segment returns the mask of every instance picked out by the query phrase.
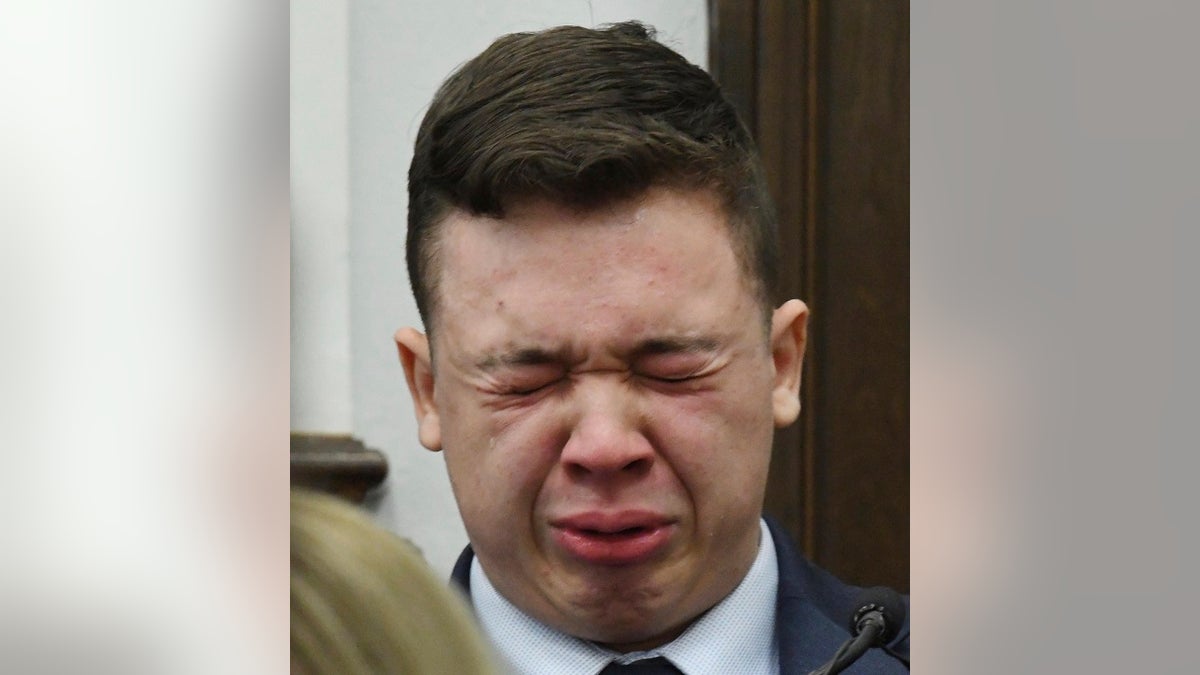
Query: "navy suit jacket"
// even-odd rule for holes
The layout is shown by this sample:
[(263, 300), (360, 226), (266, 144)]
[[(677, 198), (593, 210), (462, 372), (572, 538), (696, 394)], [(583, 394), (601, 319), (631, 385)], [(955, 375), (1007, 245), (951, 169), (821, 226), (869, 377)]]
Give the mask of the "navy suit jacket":
[[(824, 665), (850, 636), (847, 625), (861, 589), (845, 584), (829, 573), (817, 567), (802, 556), (780, 524), (768, 515), (766, 519), (776, 548), (778, 567), (777, 622), (775, 628), (779, 652), (781, 675), (806, 675)], [(904, 624), (894, 639), (882, 648), (870, 649), (844, 673), (852, 675), (890, 675), (908, 672), (909, 638), (908, 599), (906, 595)], [(470, 570), (473, 553), (469, 545), (459, 558), (452, 573), (453, 580), (470, 596)]]

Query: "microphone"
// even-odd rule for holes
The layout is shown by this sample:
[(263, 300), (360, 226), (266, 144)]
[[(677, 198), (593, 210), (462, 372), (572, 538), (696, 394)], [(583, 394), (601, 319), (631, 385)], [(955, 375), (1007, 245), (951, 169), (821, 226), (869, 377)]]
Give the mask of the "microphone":
[(888, 587), (872, 587), (862, 592), (849, 619), (849, 629), (853, 637), (843, 644), (828, 663), (809, 675), (835, 675), (851, 665), (870, 648), (883, 646), (896, 636), (904, 622), (906, 611), (902, 596)]

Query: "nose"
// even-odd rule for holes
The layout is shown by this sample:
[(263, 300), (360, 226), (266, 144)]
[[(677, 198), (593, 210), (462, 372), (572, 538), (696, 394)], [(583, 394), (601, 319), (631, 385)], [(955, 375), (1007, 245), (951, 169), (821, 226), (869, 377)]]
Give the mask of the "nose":
[(625, 384), (613, 378), (608, 381), (576, 385), (575, 420), (571, 433), (561, 453), (561, 460), (570, 476), (576, 480), (599, 479), (616, 476), (639, 476), (649, 472), (655, 460), (655, 449), (643, 432), (636, 400)]

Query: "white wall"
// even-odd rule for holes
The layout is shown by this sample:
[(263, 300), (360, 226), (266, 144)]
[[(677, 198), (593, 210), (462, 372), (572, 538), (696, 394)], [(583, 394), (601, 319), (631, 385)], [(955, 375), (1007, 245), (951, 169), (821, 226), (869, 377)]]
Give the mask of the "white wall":
[[(706, 63), (708, 25), (704, 0), (650, 0), (489, 2), (482, 0), (441, 0), (437, 2), (354, 2), (348, 10), (348, 200), (348, 259), (342, 261), (336, 214), (322, 220), (321, 229), (294, 229), (293, 349), (307, 347), (295, 358), (312, 360), (293, 376), (293, 387), (320, 387), (330, 382), (328, 390), (294, 393), (292, 401), (314, 406), (293, 411), (293, 427), (308, 420), (338, 420), (350, 409), (350, 424), (338, 430), (348, 431), (388, 456), (390, 471), (385, 487), (369, 506), (383, 524), (415, 540), (435, 567), (447, 574), (466, 540), (440, 456), (426, 451), (417, 443), (414, 415), (391, 337), (398, 327), (420, 324), (408, 285), (404, 262), (407, 170), (417, 127), (436, 88), (456, 66), (477, 54), (502, 34), (567, 24), (594, 25), (636, 18), (659, 28), (660, 39), (697, 64)], [(292, 63), (332, 69), (341, 57), (341, 36), (321, 38), (314, 32), (310, 46), (293, 43)], [(349, 382), (353, 400), (347, 403), (336, 370), (342, 367), (342, 336), (331, 325), (308, 325), (306, 320), (337, 321), (336, 296), (345, 293), (348, 321)], [(342, 30), (331, 3), (293, 1), (293, 31), (298, 9), (330, 31)], [(322, 190), (340, 190), (334, 167), (339, 162), (335, 129), (328, 129), (329, 138), (308, 140), (328, 145), (328, 166), (333, 179), (316, 187)], [(297, 161), (321, 161), (321, 153), (297, 153), (297, 129), (293, 129), (293, 172)], [(295, 295), (309, 290), (329, 304), (309, 307)], [(308, 252), (334, 258), (322, 264), (295, 265)], [(313, 103), (330, 114), (324, 121), (337, 117), (338, 104)], [(304, 105), (304, 90), (293, 89), (293, 106)], [(344, 261), (348, 265), (348, 285), (338, 275)], [(333, 74), (326, 83), (328, 92), (336, 91)], [(310, 202), (296, 194), (296, 207)], [(330, 199), (330, 210), (337, 211), (337, 200)]]
[(352, 430), (350, 354), (349, 158), (348, 7), (345, 0), (291, 0), (290, 40), (292, 229), (291, 246), (292, 272), (291, 313), (291, 429), (296, 431), (345, 433)]

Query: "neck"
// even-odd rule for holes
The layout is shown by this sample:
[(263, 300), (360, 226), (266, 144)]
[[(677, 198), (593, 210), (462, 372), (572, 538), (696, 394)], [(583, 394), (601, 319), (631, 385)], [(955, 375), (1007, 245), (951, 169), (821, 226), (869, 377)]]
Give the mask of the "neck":
[(628, 643), (594, 643), (601, 647), (621, 654), (650, 650), (668, 644), (677, 638), (700, 617), (696, 617), (689, 622), (647, 639)]

